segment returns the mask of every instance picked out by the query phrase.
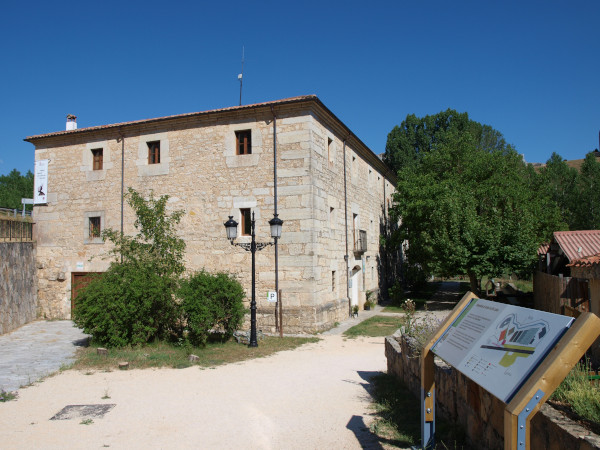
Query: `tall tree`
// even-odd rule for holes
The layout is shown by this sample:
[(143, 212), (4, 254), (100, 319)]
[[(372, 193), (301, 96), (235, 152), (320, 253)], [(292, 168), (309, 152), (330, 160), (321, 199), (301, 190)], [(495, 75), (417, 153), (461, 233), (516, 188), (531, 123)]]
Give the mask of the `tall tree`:
[(419, 163), (425, 155), (443, 143), (447, 134), (456, 132), (463, 133), (470, 133), (476, 146), (489, 151), (496, 149), (501, 150), (512, 148), (505, 141), (501, 134), (488, 125), (483, 125), (470, 120), (467, 113), (460, 113), (452, 109), (448, 109), (437, 114), (419, 118), (413, 114), (408, 115), (398, 128), (396, 125), (388, 135), (384, 156), (384, 160), (395, 172), (407, 166), (413, 167)]
[(559, 207), (561, 217), (564, 223), (568, 224), (569, 228), (573, 227), (576, 220), (575, 215), (574, 206), (578, 200), (578, 173), (576, 169), (568, 166), (564, 159), (558, 154), (555, 151), (548, 160), (545, 166), (540, 169), (538, 192), (547, 194)]
[[(7, 175), (0, 175), (0, 207), (6, 208), (17, 209), (22, 208), (21, 198), (33, 198), (33, 191), (34, 177), (32, 172), (28, 171), (26, 175), (21, 175), (19, 171), (14, 169)], [(31, 205), (27, 205), (27, 209), (31, 210)]]
[(532, 188), (536, 176), (511, 146), (507, 145), (500, 132), (469, 120), (464, 126), (448, 128), (414, 165), (405, 165), (398, 173), (399, 180), (395, 200), (394, 213), (401, 222), (397, 238), (408, 241), (407, 257), (410, 264), (421, 267), (424, 271), (441, 275), (468, 275), (474, 292), (479, 290), (482, 275), (496, 276), (506, 272), (527, 272), (536, 260), (536, 251), (540, 243), (552, 230), (555, 225), (551, 214), (540, 215), (541, 210), (549, 205), (541, 203)]
[(574, 211), (574, 219), (571, 228), (582, 230), (600, 229), (600, 164), (593, 152), (587, 154), (580, 171), (577, 181), (577, 200), (573, 202), (572, 207)]

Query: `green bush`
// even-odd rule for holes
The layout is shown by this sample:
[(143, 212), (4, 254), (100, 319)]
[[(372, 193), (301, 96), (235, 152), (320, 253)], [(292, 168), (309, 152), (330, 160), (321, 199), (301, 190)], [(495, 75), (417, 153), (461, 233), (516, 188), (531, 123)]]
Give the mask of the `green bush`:
[(92, 336), (97, 343), (110, 347), (145, 344), (156, 339), (167, 339), (174, 329), (178, 319), (177, 306), (173, 300), (174, 278), (158, 275), (151, 265), (131, 260), (122, 264), (112, 263), (107, 272), (95, 278), (76, 295), (73, 319), (76, 325)]
[(244, 316), (245, 310), (243, 305), (244, 291), (240, 283), (229, 275), (224, 273), (211, 274), (202, 270), (181, 281), (178, 293), (182, 314), (183, 321), (188, 331), (187, 338), (191, 344), (204, 346), (211, 335), (216, 332), (221, 333), (223, 338), (228, 339), (241, 324)]
[(600, 390), (597, 385), (591, 383), (587, 376), (591, 370), (590, 364), (587, 360), (585, 363), (578, 363), (571, 371), (555, 391), (552, 396), (552, 400), (558, 401), (570, 405), (573, 411), (580, 416), (585, 419), (595, 423), (600, 423)]

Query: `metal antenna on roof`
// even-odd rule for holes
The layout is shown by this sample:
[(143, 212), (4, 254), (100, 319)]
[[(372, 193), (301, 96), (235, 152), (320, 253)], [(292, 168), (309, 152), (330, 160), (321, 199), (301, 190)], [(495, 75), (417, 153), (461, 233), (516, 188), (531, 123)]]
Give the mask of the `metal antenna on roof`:
[(242, 68), (241, 72), (238, 76), (238, 78), (240, 82), (240, 89), (239, 106), (243, 105), (242, 104), (242, 94), (243, 76), (244, 56), (244, 47), (243, 45), (242, 53), (242, 57), (241, 64)]

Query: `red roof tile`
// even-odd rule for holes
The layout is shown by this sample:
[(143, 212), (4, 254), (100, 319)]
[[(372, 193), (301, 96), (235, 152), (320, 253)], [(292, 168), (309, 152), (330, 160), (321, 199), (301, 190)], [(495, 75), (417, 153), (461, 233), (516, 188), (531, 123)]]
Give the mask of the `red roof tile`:
[(547, 254), (549, 249), (550, 245), (549, 243), (542, 243), (538, 249), (537, 253), (538, 255), (539, 256)]
[(553, 238), (567, 257), (570, 263), (580, 259), (600, 253), (600, 230), (579, 230), (577, 231), (558, 231), (553, 233)]
[(591, 267), (600, 264), (600, 253), (599, 253), (592, 256), (589, 256), (585, 258), (578, 259), (567, 265), (569, 267)]
[(38, 135), (29, 136), (23, 140), (30, 142), (37, 139), (58, 136), (75, 134), (121, 127), (126, 126), (140, 124), (145, 124), (160, 121), (184, 118), (188, 118), (210, 114), (247, 110), (259, 107), (271, 106), (275, 106), (292, 103), (297, 103), (305, 101), (316, 101), (327, 109), (320, 101), (316, 95), (306, 95), (259, 103), (253, 104), (229, 107), (211, 110), (154, 118), (98, 126), (81, 128), (65, 131), (61, 131)]

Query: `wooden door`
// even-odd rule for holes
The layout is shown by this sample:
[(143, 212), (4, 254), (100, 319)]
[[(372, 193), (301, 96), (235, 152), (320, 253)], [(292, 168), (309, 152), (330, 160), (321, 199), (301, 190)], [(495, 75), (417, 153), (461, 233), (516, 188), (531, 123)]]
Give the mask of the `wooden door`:
[(73, 311), (75, 304), (75, 300), (79, 291), (88, 285), (92, 279), (103, 272), (72, 272), (71, 277), (71, 311)]

